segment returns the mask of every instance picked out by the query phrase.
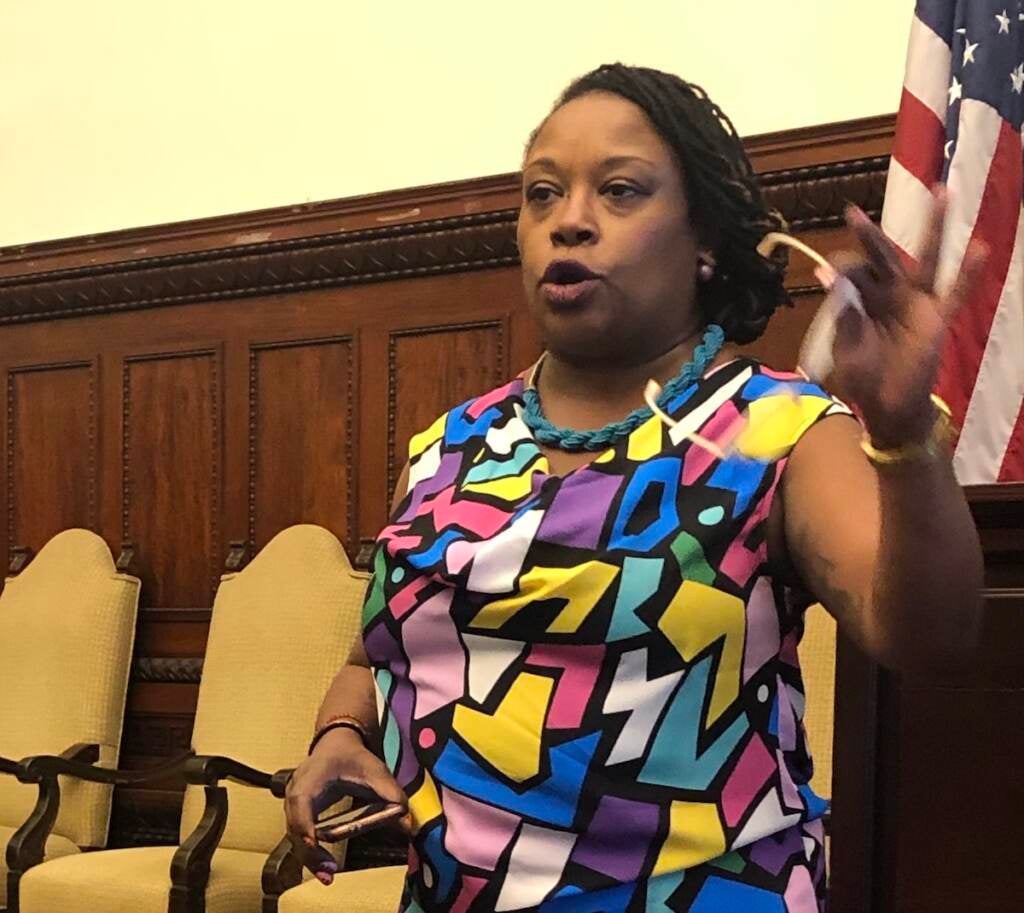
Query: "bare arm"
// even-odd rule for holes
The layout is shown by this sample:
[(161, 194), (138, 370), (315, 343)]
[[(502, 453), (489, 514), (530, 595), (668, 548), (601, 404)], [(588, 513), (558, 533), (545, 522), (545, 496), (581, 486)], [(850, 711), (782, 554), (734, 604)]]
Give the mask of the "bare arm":
[(803, 584), (836, 618), (843, 631), (875, 659), (892, 668), (925, 672), (938, 671), (963, 662), (972, 652), (979, 633), (982, 562), (979, 540), (966, 503), (947, 457), (879, 467), (870, 462), (859, 447), (860, 430), (854, 421), (831, 417), (809, 430), (791, 454), (773, 519), (773, 543), (778, 555), (783, 534), (785, 557)]
[[(983, 564), (979, 541), (963, 494), (956, 482), (948, 453), (921, 453), (884, 466), (870, 461), (859, 445), (860, 429), (851, 421), (830, 417), (809, 430), (793, 449), (776, 506), (782, 513), (783, 548), (778, 548), (779, 517), (774, 525), (776, 552), (786, 555), (799, 577), (836, 617), (842, 628), (878, 660), (897, 668), (937, 672), (971, 655), (978, 639)], [(986, 257), (983, 247), (969, 246), (954, 283), (941, 289), (936, 281), (945, 225), (946, 195), (941, 188), (936, 191), (932, 213), (916, 264), (905, 266), (893, 245), (862, 211), (850, 209), (847, 221), (866, 252), (866, 260), (849, 263), (841, 270), (860, 292), (864, 312), (847, 308), (838, 319), (833, 347), (835, 381), (858, 407), (874, 447), (892, 452), (930, 440), (937, 415), (930, 398), (948, 326), (958, 308), (971, 298)]]

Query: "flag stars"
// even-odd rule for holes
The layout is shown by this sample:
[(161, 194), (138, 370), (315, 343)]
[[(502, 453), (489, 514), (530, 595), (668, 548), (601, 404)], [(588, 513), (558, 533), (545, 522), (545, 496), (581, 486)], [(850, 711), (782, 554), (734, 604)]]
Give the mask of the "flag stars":
[(1010, 19), (1007, 13), (1006, 9), (1004, 9), (1001, 14), (996, 14), (995, 18), (999, 24), (999, 34), (1010, 34)]
[(980, 45), (977, 43), (971, 43), (968, 39), (964, 50), (963, 65), (965, 66), (969, 63), (976, 63), (975, 52)]
[(1024, 63), (1018, 65), (1016, 69), (1010, 73), (1010, 77), (1013, 87), (1013, 91), (1017, 94), (1024, 94)]
[(952, 85), (950, 87), (948, 91), (949, 97), (949, 105), (951, 106), (962, 98), (963, 90), (963, 86), (956, 77), (953, 77)]

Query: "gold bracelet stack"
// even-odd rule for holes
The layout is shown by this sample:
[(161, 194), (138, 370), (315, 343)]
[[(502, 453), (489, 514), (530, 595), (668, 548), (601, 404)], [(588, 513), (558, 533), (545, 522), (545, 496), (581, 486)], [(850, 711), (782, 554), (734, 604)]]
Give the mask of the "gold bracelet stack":
[(910, 462), (930, 461), (949, 454), (949, 444), (955, 434), (949, 406), (938, 396), (932, 394), (931, 399), (936, 408), (936, 417), (928, 437), (924, 441), (911, 443), (892, 448), (879, 448), (872, 444), (869, 434), (865, 432), (861, 441), (861, 448), (873, 463), (884, 466)]

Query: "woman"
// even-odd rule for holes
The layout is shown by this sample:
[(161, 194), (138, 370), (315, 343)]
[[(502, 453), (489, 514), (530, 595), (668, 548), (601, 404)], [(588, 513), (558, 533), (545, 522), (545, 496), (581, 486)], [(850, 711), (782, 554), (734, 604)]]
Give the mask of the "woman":
[[(968, 652), (977, 635), (980, 548), (943, 439), (943, 418), (929, 399), (945, 324), (969, 290), (983, 258), (972, 250), (950, 295), (933, 291), (943, 212), (939, 198), (921, 266), (909, 275), (871, 221), (855, 210), (848, 218), (868, 257), (842, 268), (861, 293), (866, 313), (845, 312), (834, 345), (835, 375), (864, 421), (802, 377), (771, 371), (732, 348), (757, 338), (784, 297), (783, 262), (758, 255), (757, 243), (780, 222), (766, 207), (733, 126), (701, 90), (662, 72), (613, 64), (574, 82), (528, 143), (518, 237), (527, 300), (547, 350), (527, 375), (454, 409), (413, 440), (388, 527), (382, 532), (364, 618), (364, 640), (325, 698), (311, 756), (294, 774), (287, 800), (289, 826), (321, 880), (330, 882), (333, 866), (313, 838), (313, 815), (337, 797), (340, 780), (410, 807), (412, 847), (402, 910), (699, 911), (817, 911), (823, 902), (822, 801), (808, 788), (811, 766), (800, 722), (803, 700), (796, 652), (805, 605), (819, 599), (866, 652), (895, 669), (941, 669)], [(733, 445), (739, 428), (754, 429), (772, 455), (753, 459)], [(659, 404), (674, 425), (643, 409), (648, 378), (665, 386)], [(387, 706), (378, 731), (374, 679)], [(365, 747), (380, 735), (384, 763)]]

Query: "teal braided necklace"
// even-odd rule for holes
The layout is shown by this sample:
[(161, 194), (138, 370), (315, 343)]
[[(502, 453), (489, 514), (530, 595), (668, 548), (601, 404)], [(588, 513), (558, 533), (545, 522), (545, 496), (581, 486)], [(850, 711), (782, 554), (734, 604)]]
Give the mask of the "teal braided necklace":
[[(538, 442), (565, 451), (572, 452), (605, 450), (631, 433), (653, 415), (653, 411), (646, 405), (635, 410), (621, 421), (611, 423), (601, 428), (583, 431), (556, 427), (543, 414), (539, 393), (535, 387), (528, 387), (523, 394), (524, 403), (523, 420)], [(668, 403), (699, 379), (720, 351), (725, 340), (722, 328), (716, 324), (709, 324), (702, 341), (696, 348), (692, 359), (685, 364), (677, 375), (665, 385), (656, 404), (665, 411)]]

